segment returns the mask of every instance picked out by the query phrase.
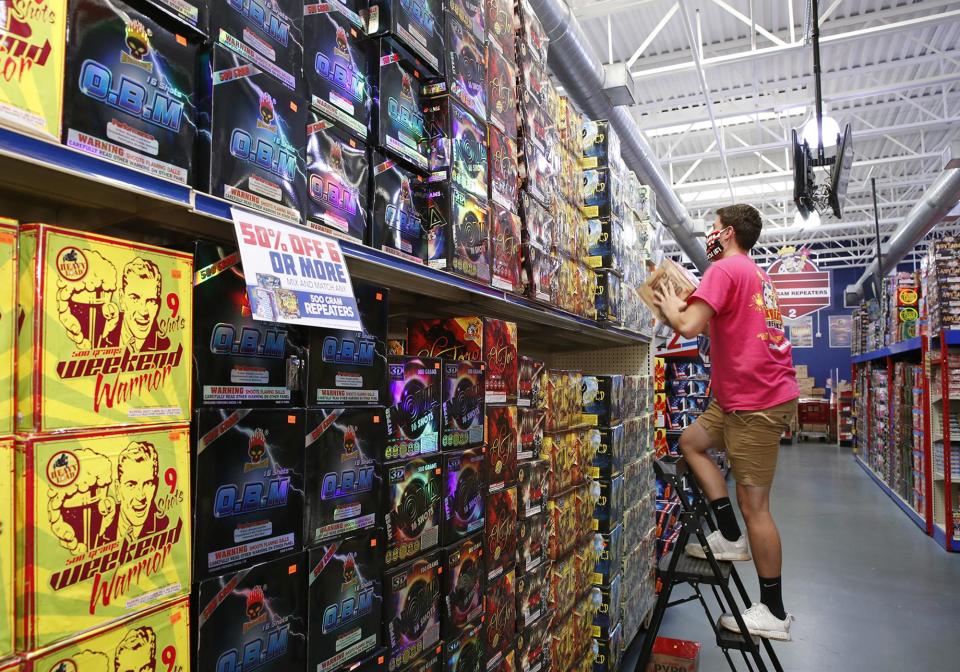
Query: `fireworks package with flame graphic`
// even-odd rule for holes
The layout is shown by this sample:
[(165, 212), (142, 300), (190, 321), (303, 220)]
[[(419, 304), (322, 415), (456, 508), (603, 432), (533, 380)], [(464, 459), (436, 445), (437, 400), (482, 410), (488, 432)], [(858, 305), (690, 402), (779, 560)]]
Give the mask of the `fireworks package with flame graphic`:
[(518, 368), (519, 364), (517, 327), (515, 323), (493, 318), (483, 318), (483, 358), (487, 365), (486, 390), (486, 403), (516, 403), (517, 399)]
[(522, 629), (532, 624), (547, 612), (550, 566), (548, 562), (533, 570), (517, 576), (516, 582), (517, 612), (517, 621), (518, 629)]
[(487, 440), (486, 459), (487, 478), (489, 491), (494, 492), (516, 481), (517, 473), (517, 456), (520, 444), (520, 432), (518, 410), (515, 406), (501, 406), (487, 405), (486, 410), (486, 436)]
[(519, 360), (518, 371), (518, 406), (539, 409), (545, 408), (546, 402), (546, 380), (547, 376), (544, 362), (522, 355)]
[(444, 269), (486, 284), (490, 279), (490, 267), (488, 229), (488, 210), (485, 199), (478, 198), (464, 191), (447, 181), (425, 183), (418, 186), (415, 196), (419, 203), (418, 210), (429, 224), (427, 235), (426, 260), (431, 267)]
[(19, 304), (24, 316), (18, 336), (17, 430), (22, 431), (46, 431), (85, 427), (100, 427), (189, 420), (190, 403), (190, 365), (192, 353), (191, 255), (102, 236), (37, 224), (22, 225), (19, 243)]
[(190, 590), (191, 503), (189, 426), (180, 424), (88, 432), (30, 435), (18, 441), (16, 477), (24, 486), (24, 511), (18, 522), (17, 557), (23, 580), (18, 582), (18, 650), (42, 647), (89, 630)]
[(479, 672), (484, 669), (485, 659), (485, 654), (483, 638), (483, 626), (481, 622), (467, 625), (447, 638), (444, 645), (444, 671), (449, 672)]
[(442, 536), (442, 544), (448, 546), (483, 528), (485, 512), (484, 497), (486, 482), (484, 478), (484, 456), (482, 447), (457, 453), (446, 453), (442, 456), (443, 462), (443, 502), (444, 514)]
[(420, 457), (405, 461), (385, 464), (386, 484), (385, 516), (387, 535), (386, 566), (393, 566), (419, 555), (439, 545), (442, 522), (442, 469), (439, 457)]
[(425, 122), (430, 144), (430, 160), (431, 182), (447, 178), (463, 190), (485, 202), (487, 197), (488, 165), (486, 133), (486, 124), (448, 96), (438, 96), (426, 101), (423, 108)]
[(440, 359), (420, 358), (403, 355), (388, 357), (388, 380), (390, 404), (386, 410), (388, 435), (385, 460), (403, 459), (436, 453), (440, 450), (441, 412), (441, 363)]
[(448, 640), (467, 628), (470, 623), (480, 618), (483, 612), (485, 578), (482, 535), (478, 534), (442, 551), (442, 582), (443, 586), (442, 631)]
[(502, 207), (512, 212), (519, 209), (518, 153), (516, 141), (495, 128), (491, 125), (488, 132), (489, 146), (490, 199)]
[(306, 335), (304, 329), (295, 325), (254, 319), (250, 309), (241, 260), (236, 248), (227, 248), (206, 242), (197, 242), (195, 249), (194, 303), (196, 307), (194, 326), (194, 404), (249, 407), (290, 406), (303, 406), (307, 363)]
[(332, 122), (319, 118), (315, 112), (311, 112), (306, 132), (307, 148), (307, 188), (306, 215), (308, 226), (341, 238), (360, 243), (365, 240), (367, 229), (369, 181), (369, 161), (365, 145), (334, 126)]
[(442, 398), (442, 419), (441, 442), (443, 450), (456, 450), (482, 446), (484, 442), (485, 396), (485, 364), (479, 361), (459, 360), (443, 360)]
[(384, 574), (384, 608), (383, 619), (386, 625), (387, 644), (389, 648), (388, 670), (392, 672), (402, 668), (437, 645), (440, 640), (440, 581), (441, 565), (438, 553), (433, 553), (413, 560), (405, 565)]
[(16, 400), (15, 396), (16, 386), (15, 370), (16, 352), (15, 347), (18, 321), (17, 292), (18, 261), (17, 257), (18, 221), (0, 217), (0, 436), (12, 435), (15, 427)]
[(301, 30), (303, 22), (304, 3), (298, 0), (243, 1), (229, 0), (211, 0), (210, 5), (210, 34), (217, 47), (228, 50), (272, 77), (291, 91), (300, 91), (302, 86), (303, 36)]
[(361, 17), (340, 3), (304, 4), (303, 27), (306, 57), (304, 68), (311, 106), (321, 114), (343, 126), (363, 142), (367, 141), (372, 99), (372, 91), (368, 77), (369, 67), (369, 55), (363, 39), (365, 31)]
[(201, 89), (202, 129), (198, 151), (199, 167), (197, 184), (204, 191), (285, 222), (301, 224), (306, 190), (306, 178), (304, 158), (307, 106), (298, 94), (285, 86), (259, 67), (245, 61), (220, 45), (201, 59), (202, 85)]
[(415, 196), (423, 181), (420, 176), (408, 170), (396, 161), (378, 151), (373, 151), (372, 177), (373, 205), (366, 243), (376, 249), (381, 249), (396, 256), (422, 264), (426, 258), (428, 228), (424, 213), (420, 209), (420, 199)]
[(517, 214), (492, 202), (490, 206), (489, 222), (490, 236), (491, 284), (495, 288), (511, 292), (522, 292), (520, 247), (521, 243), (521, 220)]
[(514, 3), (509, 0), (482, 0), (484, 5), (485, 21), (489, 43), (496, 46), (510, 63), (516, 63), (516, 32), (514, 10)]
[(517, 544), (517, 491), (515, 486), (488, 495), (486, 499), (486, 517), (484, 547), (485, 569), (489, 580), (493, 580), (515, 564)]
[(540, 454), (544, 444), (546, 413), (545, 409), (529, 408), (520, 406), (518, 411), (520, 426), (520, 443), (518, 451), (518, 461), (536, 460), (540, 458)]
[(306, 508), (305, 546), (311, 546), (326, 540), (374, 527), (381, 518), (380, 495), (381, 472), (378, 460), (386, 446), (386, 422), (383, 408), (311, 409), (307, 411), (306, 422), (305, 494)]
[(423, 357), (436, 357), (448, 360), (464, 360), (477, 361), (483, 359), (483, 320), (477, 316), (412, 320), (408, 323), (407, 340), (407, 352), (412, 355)]
[[(523, 628), (518, 629), (516, 650), (517, 664), (518, 669), (527, 672), (549, 668), (550, 617), (546, 615)], [(588, 661), (590, 657), (585, 657)]]
[(320, 406), (327, 405), (343, 406), (384, 404), (387, 396), (386, 351), (389, 289), (354, 280), (353, 286), (363, 328), (362, 332), (316, 328), (310, 330), (310, 360), (308, 382), (308, 404)]
[(303, 548), (304, 510), (304, 410), (200, 409), (195, 415), (194, 484), (194, 576), (196, 580), (278, 557)]
[(517, 542), (517, 569), (522, 573), (528, 573), (548, 560), (548, 528), (549, 520), (546, 512), (542, 512), (518, 521)]
[(522, 463), (518, 466), (518, 515), (523, 518), (527, 518), (544, 510), (548, 495), (548, 482), (549, 462), (545, 460), (535, 460)]
[(175, 182), (193, 184), (193, 153), (198, 121), (196, 72), (198, 52), (197, 36), (191, 31), (176, 34), (181, 27), (158, 11), (156, 18), (118, 0), (76, 0), (69, 3), (68, 36), (64, 98), (63, 142), (72, 148)]
[[(185, 670), (191, 668), (190, 607), (188, 599), (183, 598), (153, 607), (112, 625), (27, 656), (20, 666), (10, 669), (22, 672), (107, 672), (115, 670)], [(9, 670), (1, 664), (0, 669)]]
[(496, 665), (498, 661), (508, 650), (512, 651), (514, 641), (516, 618), (515, 573), (511, 570), (502, 574), (497, 579), (488, 582), (484, 619), (485, 633), (485, 645), (488, 664)]
[(508, 138), (515, 139), (518, 131), (517, 114), (516, 64), (508, 59), (493, 41), (487, 43), (486, 52), (487, 63), (486, 74), (487, 100), (490, 126), (496, 128)]
[(297, 553), (200, 583), (194, 593), (195, 622), (197, 646), (194, 670), (242, 670), (255, 661), (257, 669), (273, 672), (287, 672), (305, 660), (307, 645), (307, 566), (305, 553)]
[(446, 48), (445, 80), (443, 84), (445, 90), (456, 98), (480, 119), (487, 120), (486, 61), (486, 54), (482, 38), (477, 38), (470, 28), (462, 23), (451, 13), (447, 13), (445, 18)]
[(66, 13), (66, 0), (34, 0), (30, 2), (4, 2), (5, 10), (0, 15), (0, 31), (4, 36), (4, 52), (17, 58), (6, 58), (4, 66), (4, 84), (0, 89), (0, 123), (17, 127), (27, 132), (45, 136), (49, 139), (60, 140), (64, 69)]
[(309, 670), (335, 670), (342, 669), (371, 655), (379, 646), (381, 639), (382, 607), (383, 593), (381, 581), (382, 557), (378, 543), (378, 534), (369, 531), (324, 544), (309, 551), (308, 571), (309, 595)]
[[(372, 50), (379, 58), (376, 70), (370, 74), (376, 75), (375, 87), (377, 112), (371, 118), (376, 146), (408, 164), (414, 170), (427, 171), (429, 163), (429, 140), (427, 136), (423, 113), (423, 86), (433, 75), (419, 59), (391, 39), (380, 39), (378, 49)], [(401, 0), (389, 0), (399, 5)]]

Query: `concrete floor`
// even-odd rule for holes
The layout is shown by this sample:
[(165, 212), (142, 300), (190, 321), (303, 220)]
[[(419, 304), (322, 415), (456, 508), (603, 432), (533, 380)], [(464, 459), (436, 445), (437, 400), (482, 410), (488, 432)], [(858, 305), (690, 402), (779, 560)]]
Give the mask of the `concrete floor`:
[[(793, 642), (773, 645), (785, 670), (792, 672), (938, 670), (960, 670), (960, 554), (949, 554), (927, 537), (870, 479), (851, 457), (850, 449), (817, 443), (783, 446), (772, 496), (772, 511), (780, 529), (784, 547), (784, 603), (797, 619), (792, 625)], [(700, 672), (717, 672), (729, 669), (708, 625), (701, 606), (696, 602), (668, 609), (660, 635), (702, 642)], [(758, 599), (756, 576), (752, 563), (736, 564), (750, 595)], [(633, 646), (624, 658), (621, 670), (633, 672), (639, 647)], [(678, 587), (673, 596), (681, 597), (691, 592)], [(741, 657), (739, 669), (747, 669)]]

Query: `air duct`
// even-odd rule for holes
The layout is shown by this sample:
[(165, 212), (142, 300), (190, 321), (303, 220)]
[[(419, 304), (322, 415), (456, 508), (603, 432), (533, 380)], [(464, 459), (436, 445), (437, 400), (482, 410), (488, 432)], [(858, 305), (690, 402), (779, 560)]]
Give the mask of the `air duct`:
[(589, 118), (596, 119), (607, 119), (620, 138), (621, 153), (627, 166), (656, 193), (658, 210), (663, 221), (680, 247), (702, 272), (709, 265), (704, 248), (693, 236), (693, 226), (688, 214), (663, 173), (650, 147), (641, 135), (637, 124), (626, 108), (613, 106), (605, 92), (605, 72), (603, 66), (590, 49), (568, 6), (557, 0), (527, 0), (540, 20), (549, 39), (549, 64), (567, 93)]
[(924, 193), (922, 198), (910, 211), (888, 240), (882, 255), (882, 263), (879, 268), (876, 260), (870, 264), (857, 282), (846, 289), (848, 302), (852, 299), (858, 301), (863, 298), (865, 285), (873, 275), (881, 279), (894, 270), (899, 263), (927, 234), (937, 224), (944, 218), (957, 203), (960, 198), (960, 168), (952, 168), (943, 171)]

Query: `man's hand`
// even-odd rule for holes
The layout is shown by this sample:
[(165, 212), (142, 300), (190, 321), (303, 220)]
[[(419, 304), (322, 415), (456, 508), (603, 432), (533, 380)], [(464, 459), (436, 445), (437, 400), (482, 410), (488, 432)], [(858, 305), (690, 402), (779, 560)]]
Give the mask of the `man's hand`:
[(658, 288), (654, 294), (654, 303), (673, 323), (673, 316), (682, 312), (686, 307), (686, 301), (680, 297), (676, 287), (671, 283), (666, 283), (666, 285)]
[(708, 322), (715, 314), (712, 308), (702, 300), (696, 300), (689, 304), (680, 296), (675, 286), (668, 282), (664, 287), (658, 288), (654, 293), (654, 303), (662, 312), (672, 328), (686, 338), (692, 338), (705, 331), (708, 326)]

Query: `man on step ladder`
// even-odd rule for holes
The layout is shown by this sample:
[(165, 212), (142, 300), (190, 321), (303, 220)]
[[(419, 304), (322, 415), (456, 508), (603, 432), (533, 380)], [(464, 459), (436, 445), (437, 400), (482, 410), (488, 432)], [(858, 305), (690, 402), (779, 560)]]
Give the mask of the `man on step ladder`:
[[(792, 361), (792, 347), (786, 336), (777, 297), (771, 278), (748, 256), (763, 228), (759, 212), (750, 205), (739, 204), (721, 208), (706, 242), (707, 257), (713, 261), (699, 286), (685, 302), (679, 295), (661, 291), (654, 299), (674, 330), (689, 339), (709, 330), (713, 399), (705, 413), (681, 435), (680, 448), (712, 508), (720, 528), (706, 537), (716, 560), (743, 561), (753, 558), (759, 578), (761, 601), (743, 612), (743, 620), (750, 634), (789, 642), (792, 616), (785, 611), (782, 599), (780, 537), (768, 506), (782, 433), (789, 428), (796, 415), (799, 390)], [(747, 527), (746, 537), (741, 533), (722, 472), (706, 452), (712, 447), (725, 449), (736, 484), (737, 500)], [(736, 620), (727, 613), (720, 621), (722, 627), (739, 633)], [(687, 545), (686, 554), (703, 559), (705, 553), (697, 542)]]

